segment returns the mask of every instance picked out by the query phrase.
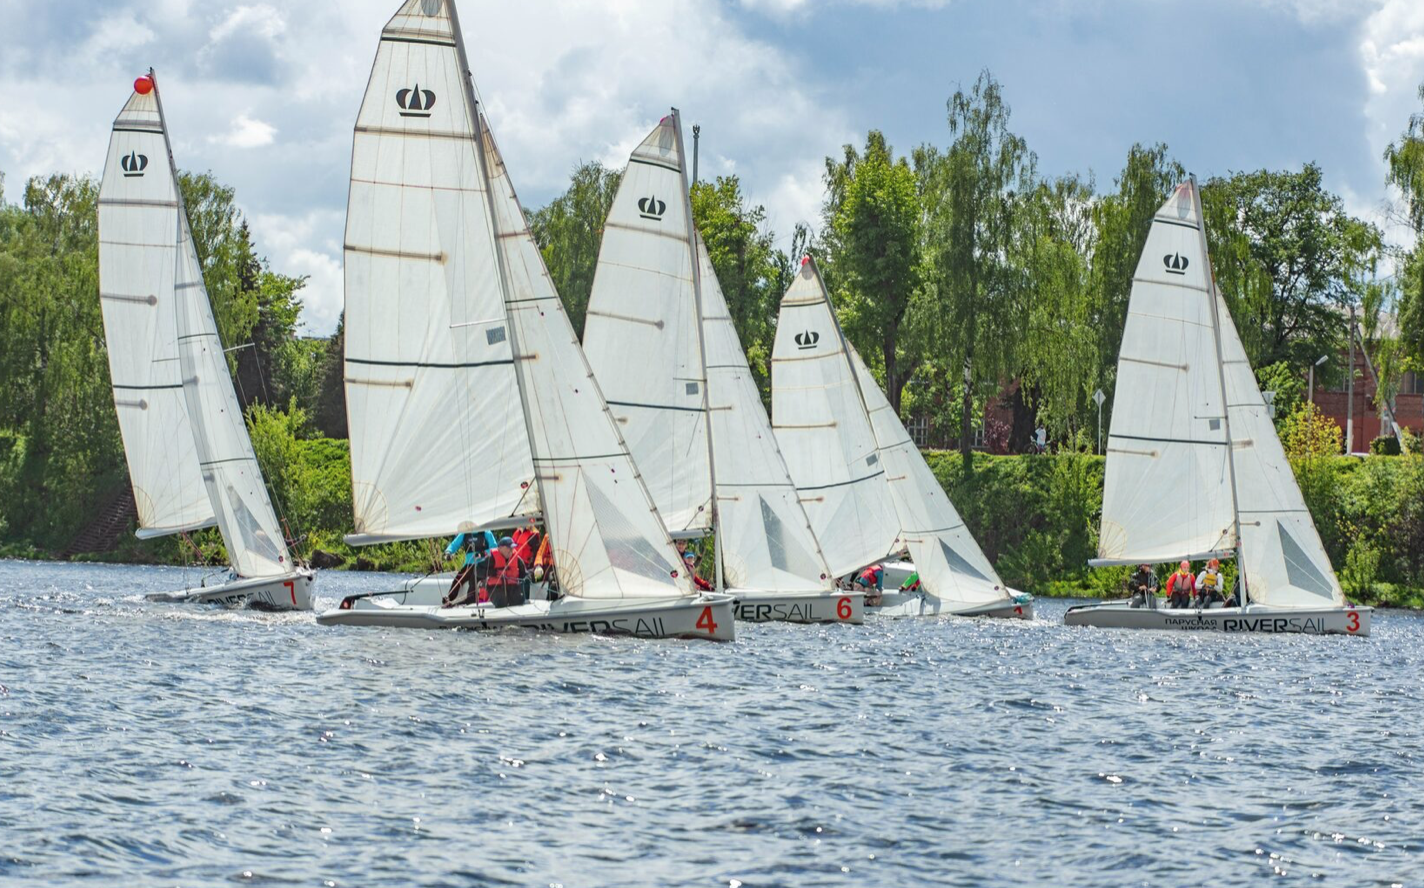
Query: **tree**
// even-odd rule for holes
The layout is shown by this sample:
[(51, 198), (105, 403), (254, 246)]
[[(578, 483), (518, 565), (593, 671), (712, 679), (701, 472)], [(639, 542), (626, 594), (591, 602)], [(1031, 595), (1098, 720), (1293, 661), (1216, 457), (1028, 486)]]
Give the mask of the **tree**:
[(765, 392), (768, 384), (767, 371), (782, 286), (783, 270), (789, 264), (781, 253), (774, 249), (774, 234), (765, 225), (765, 207), (748, 203), (737, 176), (717, 177), (715, 182), (702, 181), (692, 186), (691, 197), (693, 219), (705, 243), (720, 286), (726, 299), (733, 322), (759, 387)]
[[(1400, 257), (1397, 277), (1399, 292), (1398, 317), (1403, 354), (1402, 358), (1417, 370), (1424, 371), (1424, 111), (1413, 113), (1399, 140), (1389, 145), (1384, 156), (1389, 168), (1387, 181), (1399, 189), (1404, 199), (1406, 218), (1414, 233), (1415, 245)], [(1419, 100), (1424, 104), (1424, 83), (1419, 89)]]
[(1333, 352), (1345, 344), (1346, 324), (1342, 323), (1340, 308), (1359, 304), (1368, 280), (1383, 254), (1383, 236), (1377, 227), (1345, 214), (1341, 198), (1323, 189), (1321, 168), (1309, 163), (1298, 172), (1262, 170), (1209, 180), (1202, 192), (1210, 249), (1217, 280), (1254, 367), (1284, 361), (1301, 373), (1322, 353)]
[(969, 93), (959, 89), (947, 103), (951, 146), (943, 156), (923, 153), (932, 198), (928, 197), (929, 245), (937, 316), (943, 319), (938, 342), (947, 344), (963, 359), (959, 448), (965, 471), (972, 471), (971, 447), (975, 394), (998, 389), (1016, 364), (1029, 287), (1024, 271), (1010, 259), (1019, 251), (1020, 226), (1024, 205), (1035, 184), (1036, 158), (1022, 138), (1009, 131), (1010, 108), (1004, 103), (1000, 84), (985, 70)]
[(319, 388), (317, 396), (317, 404), (313, 417), (316, 426), (327, 438), (348, 438), (347, 413), (344, 380), (344, 311), (338, 322), (338, 327), (326, 346), (319, 372)]
[(878, 355), (884, 371), (887, 396), (893, 408), (899, 412), (902, 391), (922, 360), (923, 346), (906, 326), (920, 282), (921, 209), (916, 177), (905, 157), (896, 159), (880, 131), (869, 132), (863, 154), (846, 145), (844, 164), (827, 160), (828, 195), (825, 211), (833, 237), (830, 241), (835, 298), (846, 336), (866, 355)]
[(575, 167), (568, 190), (531, 216), (531, 230), (574, 328), (582, 335), (585, 314), (592, 286), (604, 226), (621, 179), (621, 172), (608, 169), (598, 162), (588, 162)]

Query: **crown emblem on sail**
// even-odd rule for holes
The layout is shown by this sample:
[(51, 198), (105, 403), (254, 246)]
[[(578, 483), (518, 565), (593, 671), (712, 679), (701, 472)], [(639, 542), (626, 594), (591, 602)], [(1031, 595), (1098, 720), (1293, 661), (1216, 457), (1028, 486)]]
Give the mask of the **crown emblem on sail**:
[(660, 221), (665, 211), (666, 207), (665, 202), (659, 200), (654, 196), (651, 195), (647, 197), (639, 199), (638, 206), (642, 218)]
[(398, 113), (403, 117), (431, 117), (431, 109), (437, 100), (434, 92), (428, 89), (422, 90), (417, 82), (413, 88), (403, 88), (397, 91), (396, 96), (397, 103), (402, 110)]
[(1165, 255), (1163, 260), (1166, 271), (1171, 274), (1186, 275), (1186, 270), (1189, 266), (1189, 260), (1184, 256), (1178, 253)]
[(818, 332), (808, 330), (795, 335), (794, 339), (798, 348), (803, 350), (814, 348), (818, 342), (820, 337)]
[(129, 155), (120, 157), (120, 165), (123, 171), (124, 177), (133, 177), (142, 176), (148, 164), (148, 160), (147, 156), (131, 151)]

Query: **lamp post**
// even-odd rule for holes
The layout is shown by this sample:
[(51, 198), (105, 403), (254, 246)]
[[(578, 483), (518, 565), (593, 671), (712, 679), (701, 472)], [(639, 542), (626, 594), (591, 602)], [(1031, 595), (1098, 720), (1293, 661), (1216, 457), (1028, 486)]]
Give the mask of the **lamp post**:
[(696, 185), (698, 181), (698, 154), (700, 134), (700, 124), (694, 124), (692, 128), (694, 145), (692, 176), (692, 184)]
[(1345, 454), (1354, 453), (1353, 416), (1355, 361), (1355, 308), (1353, 304), (1349, 307), (1349, 362), (1347, 370), (1347, 414)]
[(1097, 429), (1097, 453), (1101, 455), (1102, 449), (1101, 441), (1102, 433), (1102, 406), (1105, 400), (1105, 396), (1101, 389), (1097, 389), (1093, 395), (1093, 399), (1097, 407), (1098, 416)]
[(1315, 386), (1314, 382), (1315, 368), (1320, 366), (1328, 360), (1329, 354), (1321, 356), (1309, 369), (1309, 401), (1313, 406), (1314, 400), (1313, 398)]

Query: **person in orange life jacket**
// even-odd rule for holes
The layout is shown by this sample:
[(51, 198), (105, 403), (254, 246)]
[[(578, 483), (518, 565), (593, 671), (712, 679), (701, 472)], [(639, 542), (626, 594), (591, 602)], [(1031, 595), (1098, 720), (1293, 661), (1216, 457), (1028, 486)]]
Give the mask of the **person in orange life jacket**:
[[(855, 583), (863, 588), (866, 592), (865, 605), (874, 606), (879, 604), (883, 595), (884, 565), (878, 563), (867, 567), (856, 577)], [(869, 591), (873, 585), (874, 592)]]
[(1220, 563), (1218, 559), (1213, 558), (1195, 580), (1196, 594), (1193, 606), (1204, 609), (1209, 607), (1214, 602), (1224, 602), (1222, 591), (1224, 580), (1220, 571)]
[(536, 553), (541, 543), (541, 535), (537, 528), (531, 527), (516, 528), (510, 535), (514, 542), (516, 553), (525, 561), (526, 565), (533, 565)]
[(490, 562), (489, 575), (486, 586), (491, 604), (496, 607), (505, 607), (523, 604), (524, 600), (523, 592), (524, 580), (528, 572), (528, 565), (516, 552), (513, 539), (507, 536), (500, 539), (497, 548), (489, 557)]
[(695, 553), (689, 551), (683, 553), (683, 558), (685, 567), (695, 586), (700, 591), (713, 591), (713, 585), (698, 574), (695, 567), (696, 559)]
[(481, 589), (481, 582), (488, 571), (488, 552), (495, 546), (493, 534), (487, 531), (461, 533), (454, 538), (445, 550), (446, 558), (450, 557), (463, 550), (463, 559), (449, 590), (442, 600), (442, 606), (448, 607), (463, 603), (475, 603)]
[(1180, 564), (1179, 570), (1169, 578), (1166, 589), (1169, 608), (1189, 608), (1195, 588), (1195, 581), (1190, 569), (1190, 562), (1184, 560)]

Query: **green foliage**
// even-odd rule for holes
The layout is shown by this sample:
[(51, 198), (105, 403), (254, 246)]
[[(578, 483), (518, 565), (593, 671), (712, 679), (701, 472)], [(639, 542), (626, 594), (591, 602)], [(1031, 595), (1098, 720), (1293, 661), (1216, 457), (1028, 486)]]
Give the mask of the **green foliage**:
[(843, 163), (827, 162), (827, 180), (834, 183), (823, 209), (833, 236), (830, 240), (833, 293), (846, 335), (871, 364), (878, 363), (884, 372), (886, 393), (891, 404), (898, 411), (904, 387), (922, 361), (925, 344), (912, 322), (911, 308), (920, 284), (921, 205), (916, 175), (904, 157), (898, 159), (879, 131), (870, 131), (862, 153), (847, 144)]
[(1306, 380), (1288, 364), (1282, 361), (1259, 369), (1256, 374), (1260, 389), (1264, 392), (1274, 392), (1275, 423), (1278, 431), (1283, 427), (1285, 419), (1296, 413), (1306, 396)]
[(1402, 451), (1399, 439), (1391, 435), (1385, 435), (1373, 439), (1370, 443), (1370, 452), (1375, 455), (1386, 456), (1400, 456)]
[(1343, 446), (1343, 432), (1335, 421), (1325, 416), (1313, 402), (1303, 402), (1283, 422), (1281, 432), (1282, 443), (1286, 453), (1292, 460), (1310, 460), (1341, 454)]
[(603, 229), (622, 175), (620, 171), (609, 170), (596, 161), (576, 166), (566, 192), (532, 215), (530, 221), (532, 233), (543, 255), (546, 265), (575, 330), (581, 335), (597, 262)]

